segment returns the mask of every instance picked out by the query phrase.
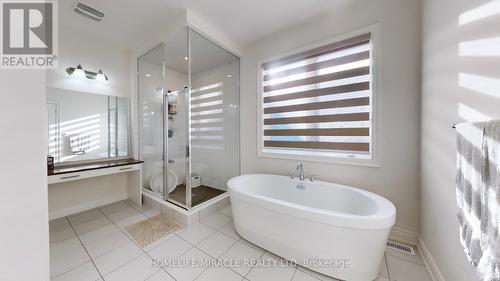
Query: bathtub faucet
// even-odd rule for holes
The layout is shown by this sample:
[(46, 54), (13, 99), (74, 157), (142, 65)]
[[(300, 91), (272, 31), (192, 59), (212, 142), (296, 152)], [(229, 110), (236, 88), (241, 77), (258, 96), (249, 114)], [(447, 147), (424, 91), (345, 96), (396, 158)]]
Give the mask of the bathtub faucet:
[(296, 168), (295, 172), (293, 173), (292, 173), (291, 177), (292, 179), (295, 178), (295, 173), (299, 172), (299, 179), (300, 181), (304, 181), (305, 178), (304, 173), (303, 164), (301, 163), (299, 163)]

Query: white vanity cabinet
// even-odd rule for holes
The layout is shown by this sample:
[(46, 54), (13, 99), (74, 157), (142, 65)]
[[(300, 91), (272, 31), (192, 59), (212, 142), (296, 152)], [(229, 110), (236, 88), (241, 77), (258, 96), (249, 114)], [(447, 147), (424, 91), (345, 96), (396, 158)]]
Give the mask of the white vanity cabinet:
[(129, 199), (140, 206), (142, 201), (141, 188), (141, 177), (142, 161), (130, 159), (112, 161), (84, 164), (57, 168), (48, 175), (48, 188), (49, 218), (50, 220), (66, 216), (122, 200)]

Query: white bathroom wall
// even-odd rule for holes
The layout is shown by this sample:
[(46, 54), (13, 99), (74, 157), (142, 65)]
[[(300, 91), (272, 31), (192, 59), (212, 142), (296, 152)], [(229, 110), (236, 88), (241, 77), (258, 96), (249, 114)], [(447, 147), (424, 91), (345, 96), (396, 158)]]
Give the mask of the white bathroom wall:
[(0, 164), (0, 188), (2, 192), (0, 199), (0, 280), (21, 281), (32, 280), (49, 281), (49, 247), (48, 224), (46, 162), (45, 121), (45, 75), (43, 71), (27, 70), (0, 70), (0, 97), (2, 101), (0, 105), (0, 154), (3, 158)]
[[(57, 90), (55, 91), (60, 91), (64, 90), (70, 94), (78, 95), (82, 93), (88, 93), (124, 97), (130, 98), (131, 94), (131, 83), (130, 74), (131, 70), (130, 59), (130, 54), (128, 50), (128, 46), (121, 46), (113, 45), (106, 41), (100, 40), (90, 32), (85, 33), (72, 29), (67, 25), (60, 21), (59, 28), (59, 42), (58, 69), (46, 70), (46, 86)], [(75, 67), (80, 63), (84, 69), (96, 72), (100, 69), (108, 76), (109, 81), (104, 82), (71, 76), (66, 73), (67, 67)], [(67, 183), (62, 183), (56, 188), (51, 188), (49, 204), (49, 209), (56, 210), (60, 207), (60, 203), (56, 202), (56, 198), (64, 198), (65, 194), (61, 186), (73, 187)], [(101, 196), (98, 189), (89, 189), (88, 186), (94, 184), (93, 182), (82, 181), (79, 185), (80, 191), (84, 191), (88, 198)], [(111, 175), (109, 180), (121, 183), (123, 183), (119, 175)], [(115, 197), (121, 196), (121, 192), (115, 192)], [(107, 121), (101, 125), (107, 126)]]
[(467, 121), (480, 121), (500, 118), (500, 39), (500, 1), (480, 0), (476, 1), (458, 0), (425, 0), (423, 7), (423, 61), (422, 138), (421, 235), (424, 243), (440, 269), (444, 278), (449, 281), (468, 281), (479, 280), (475, 276), (473, 267), (469, 265), (459, 242), (459, 230), (456, 216), (457, 212), (455, 193), (455, 159), (456, 147), (455, 142), (456, 132), (450, 127), (455, 123)]
[[(90, 33), (84, 33), (72, 30), (63, 24), (60, 24), (59, 31), (59, 42), (58, 69), (50, 70), (47, 71), (47, 86), (74, 91), (125, 97), (129, 97), (131, 92), (130, 81), (130, 54), (127, 50), (127, 46), (115, 46), (110, 44), (95, 37)], [(103, 82), (93, 80), (78, 78), (68, 75), (65, 70), (69, 67), (75, 67), (80, 63), (84, 69), (96, 72), (100, 69), (108, 76), (109, 81)]]
[(396, 227), (415, 234), (418, 230), (419, 218), (419, 140), (420, 46), (420, 1), (408, 0), (375, 0), (371, 1), (353, 1), (343, 9), (335, 10), (313, 20), (279, 32), (261, 40), (243, 50), (241, 73), (241, 121), (242, 173), (266, 173), (289, 174), (295, 167), (298, 161), (257, 157), (257, 62), (261, 60), (356, 30), (380, 22), (381, 38), (381, 89), (380, 93), (381, 109), (381, 142), (379, 146), (381, 154), (380, 167), (349, 166), (314, 162), (304, 162), (306, 174), (316, 174), (319, 179), (355, 186), (381, 194), (392, 201), (397, 209), (397, 218)]
[(204, 35), (205, 37), (217, 42), (221, 45), (227, 50), (236, 55), (241, 54), (242, 46), (233, 40), (225, 34), (221, 28), (208, 21), (198, 14), (190, 10), (187, 10), (185, 16), (187, 25), (196, 31)]

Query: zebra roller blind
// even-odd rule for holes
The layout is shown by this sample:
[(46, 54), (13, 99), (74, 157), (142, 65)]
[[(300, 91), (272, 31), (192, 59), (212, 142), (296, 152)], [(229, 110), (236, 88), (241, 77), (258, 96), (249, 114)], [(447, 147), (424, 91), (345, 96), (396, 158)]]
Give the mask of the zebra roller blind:
[(372, 112), (371, 33), (362, 35), (301, 52), (261, 64), (263, 119), (262, 144), (263, 152), (353, 157), (371, 159), (372, 129)]
[(193, 147), (204, 148), (223, 149), (224, 145), (224, 101), (223, 82), (219, 82), (204, 86), (191, 90), (191, 125), (192, 145)]

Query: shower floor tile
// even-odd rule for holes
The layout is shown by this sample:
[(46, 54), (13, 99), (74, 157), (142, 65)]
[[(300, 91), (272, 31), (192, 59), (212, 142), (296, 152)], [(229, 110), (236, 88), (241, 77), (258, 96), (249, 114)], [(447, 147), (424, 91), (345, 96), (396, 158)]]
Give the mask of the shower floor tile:
[[(208, 186), (202, 185), (192, 189), (192, 206), (195, 206), (199, 204), (207, 201), (220, 195), (224, 193), (225, 191), (214, 188)], [(178, 185), (175, 190), (169, 194), (169, 199), (170, 199), (182, 204), (186, 204), (186, 186), (184, 184)]]

